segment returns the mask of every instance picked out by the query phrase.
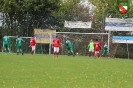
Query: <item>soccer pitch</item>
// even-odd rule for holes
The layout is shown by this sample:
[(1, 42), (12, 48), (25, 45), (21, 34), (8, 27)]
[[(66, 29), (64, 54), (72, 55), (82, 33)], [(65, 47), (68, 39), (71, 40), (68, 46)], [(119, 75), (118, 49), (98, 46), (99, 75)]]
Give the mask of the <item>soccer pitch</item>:
[(11, 54), (4, 55), (4, 53), (0, 53), (0, 88), (132, 88), (133, 86), (133, 60), (127, 59), (121, 59), (109, 58), (111, 59), (104, 58), (96, 59), (93, 57), (82, 56), (78, 56), (72, 57), (74, 56), (59, 55), (59, 57), (53, 57), (53, 55), (43, 55), (39, 54), (33, 55), (27, 54), (21, 55), (16, 55), (15, 53)]

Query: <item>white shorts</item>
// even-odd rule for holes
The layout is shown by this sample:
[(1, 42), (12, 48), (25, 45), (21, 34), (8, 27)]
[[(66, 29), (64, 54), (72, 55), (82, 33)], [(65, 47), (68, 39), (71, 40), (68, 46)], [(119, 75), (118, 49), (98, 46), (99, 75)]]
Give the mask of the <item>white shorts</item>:
[(32, 47), (32, 51), (35, 50), (35, 46), (30, 46)]
[(59, 47), (54, 47), (54, 52), (60, 53), (59, 52)]
[(99, 54), (99, 51), (95, 51), (95, 54)]
[(94, 49), (89, 49), (89, 52), (94, 52)]

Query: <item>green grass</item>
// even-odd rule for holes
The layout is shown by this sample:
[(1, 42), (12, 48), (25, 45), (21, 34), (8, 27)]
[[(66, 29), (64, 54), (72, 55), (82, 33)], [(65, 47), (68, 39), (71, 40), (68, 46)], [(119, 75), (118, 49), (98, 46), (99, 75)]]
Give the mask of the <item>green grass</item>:
[(90, 58), (86, 56), (76, 56), (76, 57), (61, 55), (58, 57), (54, 57), (51, 55), (38, 55), (40, 54), (35, 55), (25, 54), (24, 56), (20, 55), (12, 54), (4, 55), (4, 53), (0, 53), (0, 88), (132, 88), (133, 86), (133, 60), (127, 59), (117, 59), (111, 58), (109, 59), (105, 58), (95, 59), (92, 57)]

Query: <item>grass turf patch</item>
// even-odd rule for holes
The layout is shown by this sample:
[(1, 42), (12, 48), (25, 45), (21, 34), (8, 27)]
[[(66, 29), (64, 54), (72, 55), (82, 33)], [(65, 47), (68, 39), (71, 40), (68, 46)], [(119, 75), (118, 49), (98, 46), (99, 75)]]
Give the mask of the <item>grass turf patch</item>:
[(111, 59), (105, 58), (96, 59), (93, 57), (82, 56), (78, 56), (72, 57), (74, 56), (59, 55), (59, 57), (53, 57), (53, 55), (44, 55), (38, 54), (34, 55), (26, 54), (22, 56), (23, 55), (10, 54), (4, 55), (4, 53), (0, 53), (0, 88), (132, 88), (133, 80), (133, 61), (129, 59), (121, 59), (109, 58)]

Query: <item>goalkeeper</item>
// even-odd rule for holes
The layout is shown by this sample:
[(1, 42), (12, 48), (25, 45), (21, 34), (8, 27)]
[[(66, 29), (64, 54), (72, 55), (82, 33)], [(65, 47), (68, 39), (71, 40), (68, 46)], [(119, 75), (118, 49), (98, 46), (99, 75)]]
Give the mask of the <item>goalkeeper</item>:
[(67, 39), (66, 43), (68, 51), (68, 56), (70, 56), (70, 51), (73, 55), (74, 56), (75, 56), (73, 51), (71, 41)]
[(20, 37), (19, 35), (18, 38), (16, 40), (16, 44), (17, 48), (16, 46), (17, 50), (17, 54), (18, 56), (21, 51), (22, 54), (23, 56), (23, 52), (21, 48), (22, 46), (22, 42), (23, 42), (25, 41), (21, 38)]

